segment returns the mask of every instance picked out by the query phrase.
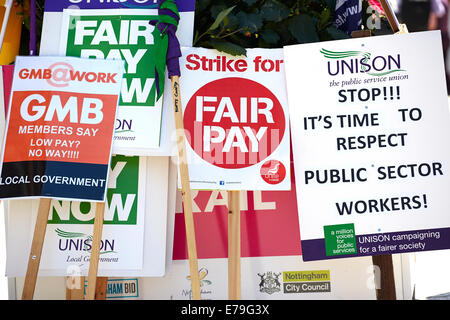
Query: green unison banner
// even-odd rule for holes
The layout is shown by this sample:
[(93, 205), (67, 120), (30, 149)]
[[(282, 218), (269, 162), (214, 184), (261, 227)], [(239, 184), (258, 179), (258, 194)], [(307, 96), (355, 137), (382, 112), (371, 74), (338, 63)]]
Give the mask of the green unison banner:
[(149, 21), (157, 18), (157, 9), (101, 9), (99, 10), (64, 10), (60, 47), (60, 54), (95, 59), (119, 59), (125, 61), (125, 71), (115, 129), (113, 153), (145, 155), (145, 150), (158, 148), (160, 144), (162, 111), (162, 99), (156, 100), (155, 59), (161, 42), (161, 38)]

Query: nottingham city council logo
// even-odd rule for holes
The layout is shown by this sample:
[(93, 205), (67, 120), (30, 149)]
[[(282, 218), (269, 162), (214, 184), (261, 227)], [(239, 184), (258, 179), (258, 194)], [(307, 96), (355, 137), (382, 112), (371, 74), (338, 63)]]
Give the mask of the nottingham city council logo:
[(281, 285), (279, 281), (279, 277), (282, 273), (274, 273), (270, 271), (261, 275), (261, 274), (257, 273), (260, 278), (259, 288), (261, 292), (269, 294), (272, 294), (276, 292), (280, 292), (281, 290)]

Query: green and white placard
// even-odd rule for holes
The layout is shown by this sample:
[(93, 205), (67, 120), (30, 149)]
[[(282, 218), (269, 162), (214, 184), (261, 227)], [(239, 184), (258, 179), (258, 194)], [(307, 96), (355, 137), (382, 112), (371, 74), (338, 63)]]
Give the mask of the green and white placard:
[(65, 9), (63, 13), (62, 28), (59, 53), (63, 55), (100, 59), (120, 59), (125, 61), (125, 70), (116, 122), (113, 149), (113, 153), (145, 155), (151, 150), (160, 147), (163, 97), (157, 100), (155, 74), (155, 56), (161, 41), (158, 30), (157, 36), (154, 36), (154, 27), (148, 22), (157, 18), (157, 9), (117, 9), (81, 10)]
[[(142, 269), (143, 257), (145, 197), (145, 180), (146, 162), (144, 157), (130, 157), (117, 155), (112, 158), (109, 176), (100, 254), (99, 263), (99, 268), (105, 270)], [(41, 262), (41, 268), (47, 270), (60, 270), (77, 267), (82, 272), (88, 271), (96, 204), (91, 202), (64, 201), (52, 200)]]

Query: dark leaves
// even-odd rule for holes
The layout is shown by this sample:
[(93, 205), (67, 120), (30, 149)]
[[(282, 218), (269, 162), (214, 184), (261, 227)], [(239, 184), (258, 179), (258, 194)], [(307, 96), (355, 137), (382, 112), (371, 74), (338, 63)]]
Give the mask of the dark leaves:
[(308, 43), (315, 42), (319, 41), (319, 37), (317, 33), (316, 28), (314, 21), (312, 17), (305, 14), (302, 14), (295, 16), (289, 20), (288, 26), (289, 30), (294, 38), (300, 43)]
[(261, 14), (261, 18), (267, 21), (275, 22), (279, 22), (285, 19), (289, 16), (290, 12), (289, 8), (283, 4), (275, 0), (269, 0), (265, 1), (260, 10)]
[(256, 13), (247, 13), (243, 11), (241, 11), (237, 13), (236, 17), (238, 18), (239, 22), (239, 27), (245, 31), (249, 31), (250, 33), (254, 33), (258, 31), (263, 25), (263, 21), (261, 15), (260, 15)]
[(273, 30), (269, 29), (266, 29), (261, 32), (261, 36), (262, 40), (266, 42), (268, 44), (276, 44), (280, 39), (280, 35), (279, 37), (278, 33)]
[(284, 46), (299, 43), (307, 43), (337, 39), (349, 38), (348, 36), (333, 26), (333, 18), (334, 8), (330, 8), (328, 4), (335, 2), (327, 0), (256, 0), (210, 0), (206, 1), (198, 0), (196, 8), (195, 23), (195, 34), (194, 45), (203, 47), (214, 48), (233, 55), (241, 55), (246, 53), (245, 48), (261, 47), (268, 48), (280, 48)]
[(231, 42), (223, 40), (219, 40), (213, 39), (210, 41), (212, 48), (213, 48), (219, 51), (220, 51), (236, 56), (242, 55), (246, 55), (246, 50), (242, 47)]

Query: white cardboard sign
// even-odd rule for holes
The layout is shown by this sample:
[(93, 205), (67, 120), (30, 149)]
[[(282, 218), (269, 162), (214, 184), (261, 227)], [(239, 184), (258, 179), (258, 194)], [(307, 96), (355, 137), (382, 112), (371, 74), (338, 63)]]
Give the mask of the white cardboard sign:
[(292, 131), (294, 166), (296, 178), (303, 260), (312, 260), (356, 256), (398, 253), (449, 248), (450, 224), (450, 198), (447, 193), (450, 188), (450, 150), (449, 146), (450, 128), (448, 98), (446, 93), (440, 32), (423, 32), (410, 34), (373, 37), (285, 47), (286, 73)]
[(285, 83), (282, 49), (247, 49), (247, 56), (234, 57), (211, 49), (193, 48), (182, 48), (183, 55), (180, 62), (182, 76), (180, 81), (187, 146), (187, 152), (192, 189), (246, 190), (290, 190), (290, 166), (289, 121)]
[[(102, 236), (105, 249), (110, 249), (114, 246), (113, 252), (101, 249), (99, 268), (98, 276), (112, 277), (163, 276), (166, 271), (166, 252), (168, 197), (168, 185), (171, 180), (172, 188), (175, 187), (175, 177), (169, 178), (169, 162), (167, 157), (139, 157), (140, 171), (139, 181), (130, 178), (124, 167), (122, 171), (130, 181), (139, 191), (137, 197), (133, 197), (132, 192), (128, 193), (128, 205), (133, 198), (138, 206), (137, 219), (137, 225), (133, 223), (132, 219), (126, 210), (127, 206), (126, 196), (122, 193), (123, 203), (115, 202), (116, 207), (122, 206), (122, 219), (129, 218), (121, 224), (115, 223), (119, 218), (117, 210), (111, 221), (111, 212), (105, 212), (105, 220)], [(50, 212), (49, 217), (51, 223), (48, 224), (39, 273), (40, 276), (54, 276), (87, 275), (88, 270), (90, 253), (82, 249), (89, 249), (89, 237), (92, 233), (93, 224), (79, 224), (84, 214), (87, 219), (92, 211), (85, 205), (80, 207), (79, 203), (74, 203), (67, 221), (63, 224), (56, 224), (56, 219), (61, 216), (67, 218), (67, 211), (62, 210), (58, 213)], [(8, 204), (7, 227), (7, 258), (6, 273), (8, 277), (18, 277), (25, 276), (29, 249), (32, 239), (32, 232), (37, 214), (38, 200), (10, 200)], [(62, 249), (75, 248), (78, 244), (78, 249), (71, 253), (66, 250), (59, 250), (59, 244)], [(71, 261), (67, 261), (68, 256), (75, 257)], [(78, 223), (70, 223), (76, 218)], [(81, 211), (74, 214), (73, 209)]]

